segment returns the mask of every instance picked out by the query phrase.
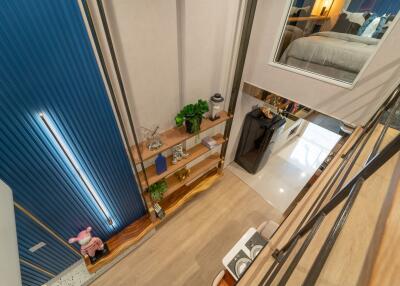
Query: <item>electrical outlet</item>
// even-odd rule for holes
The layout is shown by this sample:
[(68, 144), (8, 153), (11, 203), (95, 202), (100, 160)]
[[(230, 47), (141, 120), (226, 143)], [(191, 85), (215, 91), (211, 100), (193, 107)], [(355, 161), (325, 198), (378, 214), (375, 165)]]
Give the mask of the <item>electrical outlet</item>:
[(41, 242), (33, 246), (28, 250), (32, 253), (33, 253), (37, 251), (47, 245), (45, 244), (47, 243)]

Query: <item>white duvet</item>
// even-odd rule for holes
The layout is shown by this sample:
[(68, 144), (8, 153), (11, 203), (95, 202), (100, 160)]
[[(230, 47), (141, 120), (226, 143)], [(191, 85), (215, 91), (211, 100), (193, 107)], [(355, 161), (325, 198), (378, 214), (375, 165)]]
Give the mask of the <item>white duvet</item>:
[(378, 39), (363, 37), (355, 35), (335, 32), (320, 32), (310, 36), (297, 39), (291, 43), (285, 51), (280, 61), (283, 63), (287, 62), (289, 58), (292, 58), (325, 66), (328, 66), (344, 70), (351, 72), (358, 73), (375, 50), (379, 41)]

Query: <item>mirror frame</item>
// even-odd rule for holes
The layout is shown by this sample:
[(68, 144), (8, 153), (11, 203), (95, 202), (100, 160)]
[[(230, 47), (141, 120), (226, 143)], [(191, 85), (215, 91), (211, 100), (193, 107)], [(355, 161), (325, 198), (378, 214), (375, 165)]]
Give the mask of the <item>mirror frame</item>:
[(349, 89), (353, 89), (373, 60), (380, 49), (383, 43), (386, 39), (391, 33), (394, 27), (398, 24), (400, 16), (400, 10), (397, 14), (393, 22), (389, 27), (387, 31), (382, 38), (378, 44), (376, 49), (367, 61), (352, 83), (347, 82), (336, 79), (320, 74), (294, 67), (281, 64), (275, 61), (276, 56), (284, 33), (283, 32), (288, 20), (291, 6), (295, 0), (290, 0), (286, 2), (281, 20), (278, 26), (279, 32), (275, 38), (272, 51), (269, 56), (267, 64), (268, 65), (314, 79), (338, 86)]

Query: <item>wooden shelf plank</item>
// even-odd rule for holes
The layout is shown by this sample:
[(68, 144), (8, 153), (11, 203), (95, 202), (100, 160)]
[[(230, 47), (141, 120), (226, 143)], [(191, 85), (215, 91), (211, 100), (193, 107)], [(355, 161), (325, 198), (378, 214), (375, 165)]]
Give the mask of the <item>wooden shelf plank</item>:
[[(208, 148), (201, 143), (196, 145), (187, 151), (189, 154), (188, 158), (183, 159), (176, 164), (172, 164), (172, 155), (167, 158), (167, 170), (161, 174), (157, 174), (155, 165), (148, 166), (145, 171), (147, 175), (149, 186), (168, 176), (172, 174), (182, 168), (189, 163), (203, 155), (212, 149)], [(221, 145), (225, 141), (222, 134), (218, 134), (212, 137), (217, 141), (217, 145)], [(147, 186), (144, 176), (143, 171), (139, 173), (139, 176), (142, 186), (148, 187)]]
[(194, 188), (182, 188), (179, 192), (175, 192), (173, 196), (171, 196), (166, 200), (160, 204), (164, 210), (167, 217), (173, 214), (181, 207), (190, 200), (196, 195), (209, 189), (214, 182), (222, 175), (216, 174), (211, 177), (207, 180), (205, 180), (198, 186)]
[[(163, 200), (160, 204), (163, 209), (164, 209), (166, 217), (164, 219), (172, 215), (187, 202), (191, 200), (196, 195), (209, 189), (221, 176), (221, 175), (216, 172), (210, 176), (210, 175), (204, 179), (195, 182), (193, 188), (192, 185), (180, 188), (170, 195)], [(158, 219), (152, 224), (158, 224), (162, 222), (162, 220)], [(218, 164), (219, 160), (215, 160), (213, 164), (215, 166)]]
[[(218, 154), (213, 154), (208, 157), (197, 164), (190, 168), (190, 173), (189, 177), (181, 181), (174, 176), (170, 176), (167, 180), (168, 189), (164, 196), (163, 200), (161, 201), (160, 205), (164, 205), (168, 201), (173, 201), (176, 199), (171, 197), (176, 195), (174, 193), (178, 191), (178, 193), (182, 191), (182, 187), (186, 186), (197, 180), (197, 179), (205, 174), (212, 169), (216, 167), (221, 160)], [(149, 196), (148, 191), (144, 195)]]
[[(186, 140), (191, 138), (196, 135), (187, 133), (184, 126), (173, 128), (161, 133), (160, 135), (163, 145), (160, 149), (153, 151), (148, 150), (145, 142), (139, 143), (142, 157), (143, 161), (147, 160), (157, 155), (162, 152), (171, 148), (176, 145), (185, 141)], [(207, 119), (203, 119), (200, 129), (200, 132), (203, 132), (224, 122), (231, 118), (226, 112), (221, 112), (221, 117), (214, 121)], [(131, 150), (136, 164), (140, 162), (137, 148), (132, 145)]]
[(205, 173), (215, 166), (220, 162), (220, 158), (217, 154), (213, 154), (204, 160), (195, 165), (191, 168), (190, 169), (190, 173), (189, 177), (182, 181), (181, 181), (175, 176), (170, 176), (167, 180), (168, 189), (166, 193), (164, 195), (164, 199), (165, 199), (177, 190), (192, 181)]

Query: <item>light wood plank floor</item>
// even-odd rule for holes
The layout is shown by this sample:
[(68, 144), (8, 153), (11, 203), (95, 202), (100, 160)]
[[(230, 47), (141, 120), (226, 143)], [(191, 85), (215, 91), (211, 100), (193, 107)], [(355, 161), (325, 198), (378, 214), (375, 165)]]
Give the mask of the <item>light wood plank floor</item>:
[(254, 191), (231, 172), (226, 170), (224, 176), (209, 190), (199, 195), (185, 206), (159, 229), (156, 234), (90, 285), (97, 286), (116, 286), (169, 285), (211, 285), (213, 279), (222, 268), (222, 258), (249, 227), (256, 226), (265, 220), (281, 221), (282, 217), (280, 213), (265, 201)]

